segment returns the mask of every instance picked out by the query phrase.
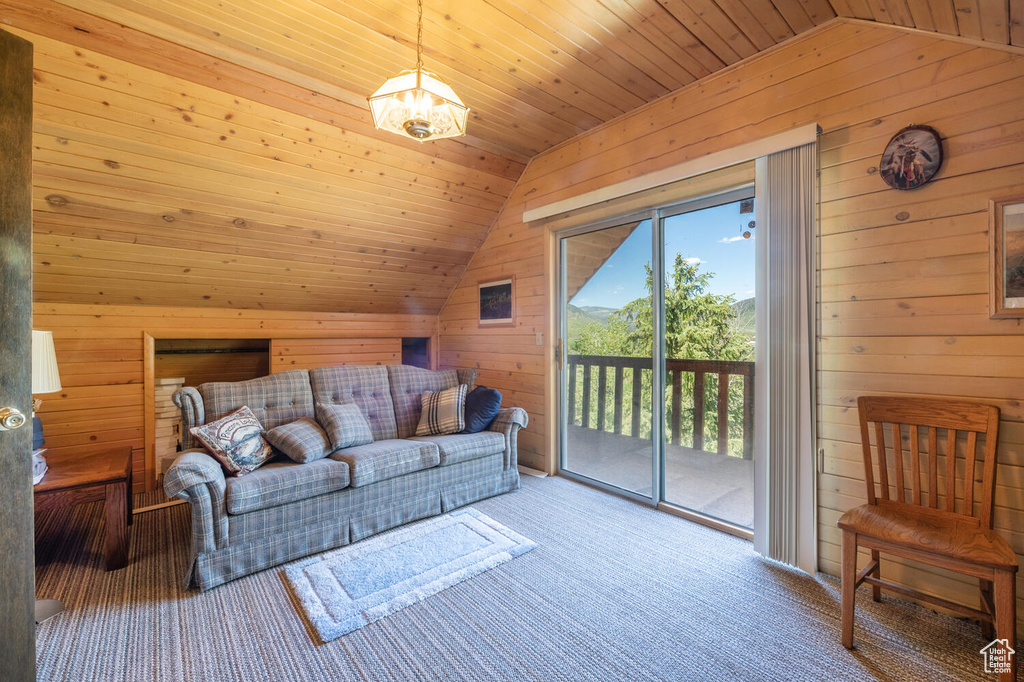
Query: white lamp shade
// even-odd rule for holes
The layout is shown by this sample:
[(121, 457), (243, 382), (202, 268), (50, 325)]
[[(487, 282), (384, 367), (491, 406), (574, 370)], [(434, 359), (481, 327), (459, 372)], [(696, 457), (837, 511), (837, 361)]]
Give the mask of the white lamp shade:
[(32, 394), (43, 394), (56, 392), (62, 390), (57, 364), (52, 332), (32, 330)]
[(449, 86), (421, 68), (402, 73), (388, 80), (368, 99), (375, 127), (419, 140), (446, 138), (465, 135), (469, 110)]

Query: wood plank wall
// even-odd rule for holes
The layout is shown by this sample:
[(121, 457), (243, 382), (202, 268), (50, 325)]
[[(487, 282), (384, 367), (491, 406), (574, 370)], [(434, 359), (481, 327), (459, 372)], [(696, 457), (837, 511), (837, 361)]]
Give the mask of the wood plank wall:
[(338, 339), (298, 339), (274, 340), (270, 350), (270, 371), (277, 372), (292, 369), (311, 369), (319, 367), (355, 364), (360, 365), (385, 365), (402, 363), (402, 337), (384, 339), (364, 338)]
[(300, 338), (313, 356), (322, 342), (329, 353), (353, 337), (363, 344), (369, 339), (378, 339), (388, 348), (399, 347), (403, 336), (433, 337), (436, 333), (437, 318), (431, 315), (290, 313), (286, 312), (41, 303), (34, 304), (32, 327), (53, 332), (63, 390), (58, 394), (44, 397), (40, 415), (45, 431), (47, 447), (72, 453), (83, 452), (98, 445), (130, 445), (134, 452), (134, 487), (137, 493), (145, 488), (144, 415), (144, 332), (159, 338), (237, 338), (270, 339), (272, 344), (292, 347)]
[[(534, 345), (535, 333), (543, 332), (548, 347), (556, 335), (549, 325), (548, 260), (544, 256), (549, 229), (521, 223), (523, 211), (812, 122), (821, 125), (821, 229), (820, 445), (825, 451), (824, 471), (819, 475), (820, 569), (838, 575), (840, 536), (834, 524), (841, 512), (866, 500), (854, 404), (857, 396), (868, 393), (959, 396), (996, 403), (1002, 410), (995, 525), (1024, 559), (1024, 327), (1018, 321), (988, 319), (988, 199), (1024, 191), (1024, 57), (888, 28), (836, 25), (797, 39), (675, 93), (534, 158), (440, 317), (441, 365), (478, 365), (481, 382), (504, 391), (507, 403), (530, 409), (531, 423), (521, 439), (524, 463), (543, 469), (553, 462), (548, 436), (555, 417), (543, 412), (551, 385), (545, 348)], [(890, 191), (877, 176), (878, 159), (889, 137), (910, 123), (931, 124), (944, 136), (946, 163), (933, 183), (912, 192)], [(517, 273), (517, 327), (513, 330), (477, 329), (474, 316), (476, 281)], [(977, 605), (975, 583), (954, 575), (889, 561), (882, 573), (933, 593)], [(1017, 612), (1024, 623), (1024, 580)]]

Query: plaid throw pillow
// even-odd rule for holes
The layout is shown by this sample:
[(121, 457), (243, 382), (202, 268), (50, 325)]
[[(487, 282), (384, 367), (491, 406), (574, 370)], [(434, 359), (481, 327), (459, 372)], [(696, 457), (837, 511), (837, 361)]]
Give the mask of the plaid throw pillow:
[(319, 403), (315, 407), (317, 419), (329, 437), (334, 450), (372, 443), (374, 439), (369, 423), (358, 405), (354, 403), (349, 403), (338, 405)]
[(298, 463), (307, 463), (323, 458), (332, 451), (331, 443), (328, 436), (315, 420), (309, 417), (303, 417), (292, 422), (277, 427), (266, 432), (265, 437), (270, 444)]
[(237, 410), (216, 421), (190, 428), (190, 434), (198, 440), (223, 467), (230, 475), (241, 476), (254, 470), (273, 457), (273, 451), (263, 436), (263, 426), (249, 407), (243, 406)]
[(422, 405), (420, 419), (415, 435), (420, 436), (449, 434), (461, 432), (465, 425), (464, 413), (467, 387), (464, 383), (455, 387), (436, 392), (426, 392), (422, 394)]

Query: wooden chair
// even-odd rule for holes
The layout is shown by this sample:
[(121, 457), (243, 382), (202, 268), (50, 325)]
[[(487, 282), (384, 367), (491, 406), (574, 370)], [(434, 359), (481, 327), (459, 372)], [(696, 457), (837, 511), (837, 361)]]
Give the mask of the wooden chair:
[[(881, 589), (923, 600), (979, 619), (984, 636), (991, 639), (993, 624), (1000, 639), (1006, 638), (1016, 648), (1016, 608), (1015, 581), (1018, 559), (1006, 541), (992, 530), (999, 410), (994, 406), (956, 400), (863, 396), (858, 403), (868, 503), (844, 513), (837, 523), (842, 530), (842, 643), (847, 649), (853, 646), (855, 588), (865, 582), (872, 586), (874, 602), (880, 600)], [(880, 579), (880, 551), (979, 578), (981, 591), (981, 609), (973, 609)], [(977, 452), (979, 436), (984, 438), (979, 501), (976, 492)], [(857, 573), (858, 546), (871, 549), (871, 561)], [(999, 676), (1001, 682), (1016, 681), (1016, 655), (1011, 673)], [(872, 457), (871, 435), (877, 457)], [(945, 430), (945, 439), (940, 438), (939, 430)]]

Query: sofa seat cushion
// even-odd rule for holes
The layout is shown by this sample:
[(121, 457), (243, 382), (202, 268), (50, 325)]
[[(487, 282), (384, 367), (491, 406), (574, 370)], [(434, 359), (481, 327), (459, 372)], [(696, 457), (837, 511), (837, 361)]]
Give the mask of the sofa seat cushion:
[(472, 434), (457, 434), (437, 436), (414, 437), (410, 440), (434, 443), (439, 449), (441, 467), (455, 463), (483, 457), (493, 454), (505, 452), (505, 439), (502, 433), (486, 431)]
[(225, 500), (228, 514), (239, 514), (272, 507), (312, 497), (342, 489), (348, 486), (350, 481), (349, 464), (328, 458), (300, 464), (281, 457), (242, 477), (227, 478)]
[(436, 466), (441, 462), (438, 448), (434, 443), (397, 439), (389, 439), (352, 447), (337, 451), (328, 456), (331, 460), (348, 463), (353, 488), (363, 486)]

